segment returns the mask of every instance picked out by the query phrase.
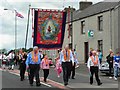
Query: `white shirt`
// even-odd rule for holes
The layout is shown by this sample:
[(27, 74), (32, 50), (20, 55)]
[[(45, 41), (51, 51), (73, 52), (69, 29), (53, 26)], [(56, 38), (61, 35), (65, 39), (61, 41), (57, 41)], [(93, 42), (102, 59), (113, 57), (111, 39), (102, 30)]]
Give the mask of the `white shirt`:
[[(62, 62), (67, 62), (64, 60), (64, 56), (63, 51), (61, 51), (60, 56), (60, 64), (62, 64)], [(74, 60), (73, 55), (71, 49), (70, 52), (70, 58), (69, 63), (71, 60), (73, 64), (74, 62)]]
[(13, 54), (15, 53), (10, 53), (8, 56), (9, 59), (13, 59), (15, 55)]
[[(91, 57), (89, 57), (87, 64), (87, 66), (90, 70), (90, 66), (98, 66), (100, 70), (100, 63), (98, 59), (98, 63), (99, 64), (95, 65), (94, 64), (92, 61)], [(92, 56), (93, 58), (94, 58), (94, 56)], [(95, 59), (96, 57), (95, 55)]]

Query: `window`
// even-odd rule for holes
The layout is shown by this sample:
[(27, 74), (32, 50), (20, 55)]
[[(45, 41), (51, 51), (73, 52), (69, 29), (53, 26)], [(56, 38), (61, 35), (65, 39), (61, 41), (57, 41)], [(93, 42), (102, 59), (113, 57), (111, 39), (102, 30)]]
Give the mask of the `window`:
[(85, 34), (85, 21), (81, 21), (81, 34)]
[(98, 29), (99, 31), (103, 31), (103, 16), (99, 16), (98, 19)]
[(98, 40), (98, 48), (102, 53), (103, 51), (103, 40)]

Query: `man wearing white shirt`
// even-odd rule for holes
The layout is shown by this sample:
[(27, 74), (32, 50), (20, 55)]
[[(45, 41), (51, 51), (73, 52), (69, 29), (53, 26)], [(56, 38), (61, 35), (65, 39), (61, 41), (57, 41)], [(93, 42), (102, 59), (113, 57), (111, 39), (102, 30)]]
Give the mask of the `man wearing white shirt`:
[(66, 45), (64, 51), (63, 49), (60, 53), (60, 64), (62, 65), (63, 73), (63, 78), (65, 87), (67, 84), (68, 86), (68, 82), (70, 75), (72, 66), (71, 65), (71, 61), (73, 66), (74, 64), (74, 60), (73, 55), (71, 50), (70, 50), (68, 45)]
[(90, 83), (92, 86), (93, 82), (93, 76), (95, 73), (95, 77), (98, 85), (99, 86), (102, 84), (99, 78), (98, 72), (99, 72), (100, 65), (98, 56), (96, 55), (96, 51), (92, 51), (92, 56), (89, 57), (87, 64), (87, 66), (90, 72)]

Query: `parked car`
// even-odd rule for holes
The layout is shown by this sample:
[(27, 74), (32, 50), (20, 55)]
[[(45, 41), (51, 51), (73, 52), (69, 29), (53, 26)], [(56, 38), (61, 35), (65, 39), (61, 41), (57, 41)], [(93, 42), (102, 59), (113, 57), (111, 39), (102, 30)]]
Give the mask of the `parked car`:
[[(106, 61), (106, 63), (103, 63), (101, 66), (100, 71), (101, 73), (105, 73), (107, 76), (109, 73), (109, 65)], [(113, 74), (113, 69), (112, 72)]]
[[(105, 74), (108, 75), (109, 75), (109, 64), (106, 62), (102, 64), (100, 70), (100, 72)], [(112, 69), (112, 75), (114, 73), (114, 69)], [(119, 69), (119, 77), (120, 75), (120, 67)]]

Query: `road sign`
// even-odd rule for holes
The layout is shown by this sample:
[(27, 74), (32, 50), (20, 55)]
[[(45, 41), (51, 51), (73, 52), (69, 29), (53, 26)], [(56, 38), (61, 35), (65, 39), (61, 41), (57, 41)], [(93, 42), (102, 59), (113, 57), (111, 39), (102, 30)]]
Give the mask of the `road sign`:
[(94, 35), (94, 31), (93, 30), (89, 30), (88, 33), (88, 37), (93, 37)]

